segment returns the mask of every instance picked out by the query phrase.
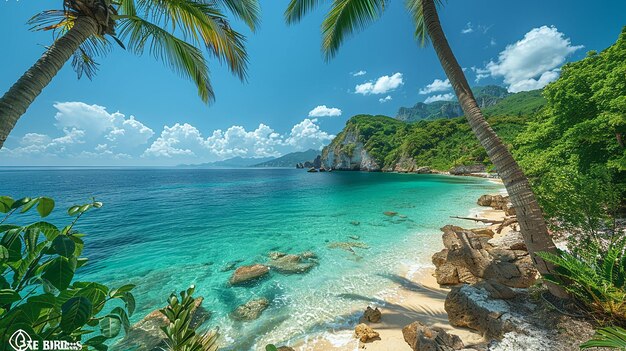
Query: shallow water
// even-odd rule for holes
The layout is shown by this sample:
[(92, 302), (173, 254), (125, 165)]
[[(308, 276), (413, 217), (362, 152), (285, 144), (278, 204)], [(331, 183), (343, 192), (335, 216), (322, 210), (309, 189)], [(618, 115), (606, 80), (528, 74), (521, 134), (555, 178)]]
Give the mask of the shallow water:
[[(351, 311), (362, 306), (373, 297), (384, 298), (392, 282), (402, 278), (397, 275), (400, 265), (429, 265), (429, 253), (442, 246), (438, 229), (447, 223), (468, 224), (448, 218), (454, 215), (467, 215), (476, 206), (475, 201), (481, 194), (498, 192), (503, 187), (482, 179), (428, 175), (347, 172), (313, 173), (291, 169), (195, 170), (183, 169), (0, 169), (0, 193), (16, 197), (46, 195), (57, 199), (57, 209), (49, 220), (61, 227), (68, 219), (63, 210), (76, 203), (86, 203), (92, 195), (105, 204), (103, 208), (86, 214), (76, 228), (87, 234), (85, 254), (90, 260), (79, 275), (79, 279), (100, 281), (112, 286), (130, 283), (136, 284), (137, 311), (131, 319), (134, 323), (151, 311), (164, 305), (168, 294), (196, 284), (196, 295), (205, 297), (204, 306), (213, 313), (208, 326), (218, 326), (236, 350), (254, 349), (269, 341), (278, 343), (308, 335), (320, 330), (354, 321)], [(269, 277), (252, 286), (230, 287), (227, 282), (233, 271), (223, 272), (222, 267), (235, 260), (244, 260), (241, 264), (264, 263), (269, 251), (299, 253), (310, 249), (319, 256), (319, 265), (305, 274), (287, 275), (271, 272)], [(228, 315), (236, 306), (261, 295), (271, 300), (271, 306), (254, 322), (233, 322)], [(354, 241), (350, 236), (358, 236), (370, 249), (355, 248), (353, 253), (340, 249), (328, 249), (328, 243)], [(385, 216), (384, 211), (396, 211), (398, 216)]]

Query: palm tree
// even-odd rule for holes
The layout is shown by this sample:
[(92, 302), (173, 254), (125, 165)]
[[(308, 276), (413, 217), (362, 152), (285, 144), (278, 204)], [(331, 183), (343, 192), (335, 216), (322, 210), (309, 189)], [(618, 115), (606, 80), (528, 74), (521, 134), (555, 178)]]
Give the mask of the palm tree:
[[(406, 6), (416, 26), (415, 34), (422, 46), (430, 39), (442, 66), (454, 90), (472, 130), (486, 151), (490, 159), (497, 169), (509, 194), (516, 211), (522, 234), (535, 265), (542, 275), (550, 274), (555, 268), (552, 264), (541, 259), (536, 253), (543, 252), (556, 253), (556, 248), (550, 236), (540, 207), (526, 177), (506, 147), (485, 119), (475, 99), (462, 69), (458, 63), (449, 45), (441, 26), (437, 11), (437, 5), (442, 5), (441, 0), (406, 0)], [(322, 48), (327, 60), (335, 55), (346, 37), (361, 29), (381, 16), (387, 4), (386, 0), (333, 0), (330, 10), (322, 23)], [(291, 0), (285, 13), (286, 21), (291, 24), (297, 22), (307, 13), (324, 1), (318, 0)], [(566, 298), (568, 294), (560, 287), (551, 283), (547, 283), (551, 293), (557, 297)]]
[(231, 71), (241, 79), (245, 80), (248, 60), (244, 44), (246, 37), (231, 28), (223, 10), (228, 9), (232, 14), (245, 22), (253, 32), (259, 21), (259, 6), (257, 0), (63, 0), (63, 9), (44, 11), (34, 16), (29, 22), (35, 30), (50, 30), (54, 32), (55, 41), (40, 58), (0, 99), (0, 149), (21, 116), (67, 61), (73, 56), (72, 64), (80, 79), (83, 74), (91, 79), (97, 69), (94, 57), (105, 54), (110, 50), (114, 42), (134, 53), (141, 54), (146, 50), (156, 58), (161, 60), (183, 77), (191, 80), (196, 84), (200, 98), (206, 103), (214, 99), (207, 62), (207, 55), (215, 57), (227, 64)]

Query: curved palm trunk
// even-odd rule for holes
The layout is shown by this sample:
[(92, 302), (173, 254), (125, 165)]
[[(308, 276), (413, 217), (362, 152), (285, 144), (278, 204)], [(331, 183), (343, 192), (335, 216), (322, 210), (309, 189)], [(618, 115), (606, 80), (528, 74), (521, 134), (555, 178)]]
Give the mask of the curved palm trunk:
[(84, 16), (78, 18), (72, 28), (64, 35), (53, 43), (43, 55), (0, 99), (0, 150), (3, 146), (5, 141), (19, 119), (31, 104), (83, 42), (91, 36), (97, 34), (98, 27), (96, 21), (89, 17)]
[[(556, 253), (556, 248), (549, 234), (541, 209), (538, 204), (526, 177), (506, 147), (484, 118), (461, 68), (456, 59), (448, 43), (440, 23), (435, 4), (432, 0), (421, 0), (424, 19), (430, 39), (444, 70), (454, 89), (460, 104), (471, 127), (481, 144), (485, 148), (490, 159), (495, 166), (510, 196), (512, 204), (515, 208), (521, 231), (529, 252), (538, 271), (543, 275), (548, 274), (554, 270), (554, 266), (538, 257), (536, 252), (547, 252)], [(547, 284), (551, 293), (558, 297), (567, 298), (567, 293), (560, 287), (553, 284)]]

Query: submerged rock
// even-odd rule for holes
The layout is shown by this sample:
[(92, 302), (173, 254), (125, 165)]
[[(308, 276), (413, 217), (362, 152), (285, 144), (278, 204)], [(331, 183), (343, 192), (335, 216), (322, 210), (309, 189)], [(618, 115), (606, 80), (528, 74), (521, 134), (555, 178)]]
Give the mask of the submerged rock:
[(238, 264), (244, 261), (242, 260), (233, 260), (235, 261), (228, 262), (219, 270), (223, 272), (229, 271), (235, 269)]
[(391, 217), (398, 215), (398, 212), (390, 211), (386, 211), (382, 213), (385, 215)]
[(253, 264), (255, 265), (242, 266), (236, 269), (229, 281), (231, 285), (236, 285), (246, 283), (255, 280), (264, 276), (269, 273), (269, 267), (259, 264)]
[(359, 226), (360, 224), (360, 222), (358, 221), (352, 221), (349, 223), (355, 226)]
[(464, 345), (461, 339), (456, 335), (447, 333), (446, 331), (439, 327), (433, 327), (431, 328), (418, 321), (416, 321), (404, 327), (402, 331), (404, 339), (413, 351), (449, 351), (460, 350), (464, 348)]
[(349, 236), (350, 239), (355, 240), (359, 240), (360, 238), (360, 237), (356, 235), (353, 235)]
[(352, 253), (356, 252), (352, 249), (354, 248), (369, 249), (368, 245), (364, 243), (356, 241), (352, 241), (354, 242), (334, 242), (329, 244), (327, 248), (333, 249), (337, 248), (342, 249), (348, 251)]
[(364, 343), (376, 340), (379, 340), (379, 333), (375, 331), (370, 327), (367, 325), (363, 323), (359, 324), (355, 327), (355, 337)]
[(311, 259), (311, 257), (307, 258), (301, 255), (289, 254), (272, 259), (268, 263), (268, 265), (280, 273), (289, 274), (300, 273), (304, 273), (316, 266), (317, 262)]
[(373, 309), (369, 306), (367, 306), (367, 307), (362, 317), (361, 316), (361, 321), (366, 322), (364, 321), (375, 323), (379, 322), (382, 314), (378, 308)]
[(282, 252), (272, 251), (273, 252), (269, 252), (268, 255), (270, 259), (275, 260), (279, 258), (287, 255), (287, 254)]
[(231, 313), (231, 317), (236, 320), (243, 321), (249, 321), (257, 319), (262, 313), (270, 304), (269, 300), (265, 298), (259, 298), (251, 300), (244, 304), (239, 306)]

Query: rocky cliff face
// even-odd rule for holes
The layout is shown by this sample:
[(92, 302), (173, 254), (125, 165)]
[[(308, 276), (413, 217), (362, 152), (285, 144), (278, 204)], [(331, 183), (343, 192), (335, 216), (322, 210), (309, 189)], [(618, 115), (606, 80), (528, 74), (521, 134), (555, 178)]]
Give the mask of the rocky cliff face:
[(346, 129), (328, 146), (322, 151), (322, 163), (324, 167), (329, 169), (344, 170), (380, 171), (381, 167), (377, 161), (371, 156), (365, 148), (363, 142), (360, 141), (359, 134), (357, 129)]

